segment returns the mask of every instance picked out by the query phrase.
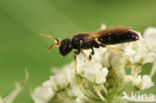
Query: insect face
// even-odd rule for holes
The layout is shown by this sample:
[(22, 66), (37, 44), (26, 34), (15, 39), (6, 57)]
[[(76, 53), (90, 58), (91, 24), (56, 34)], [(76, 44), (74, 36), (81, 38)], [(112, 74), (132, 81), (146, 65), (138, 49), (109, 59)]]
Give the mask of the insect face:
[(59, 47), (59, 51), (62, 56), (66, 56), (68, 53), (72, 51), (73, 47), (72, 43), (70, 39), (64, 39), (61, 43)]

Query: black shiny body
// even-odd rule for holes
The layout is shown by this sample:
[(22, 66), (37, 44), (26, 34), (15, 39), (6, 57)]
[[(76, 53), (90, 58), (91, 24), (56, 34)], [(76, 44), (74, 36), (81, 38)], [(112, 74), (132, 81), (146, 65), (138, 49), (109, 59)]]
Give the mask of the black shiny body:
[(106, 35), (99, 38), (98, 37), (98, 41), (105, 45), (110, 45), (124, 43), (138, 40), (139, 39), (138, 35), (134, 32), (130, 31), (125, 32), (120, 34), (113, 33), (110, 35)]
[(80, 33), (82, 34), (78, 34), (74, 36), (73, 36), (72, 40), (73, 48), (78, 50), (83, 49), (89, 49), (95, 47), (95, 48), (99, 48), (99, 44), (94, 40), (89, 41), (85, 41), (85, 37), (86, 37), (90, 34)]
[(70, 39), (64, 39), (61, 43), (59, 49), (60, 54), (63, 56), (65, 56), (74, 49), (75, 49), (77, 50), (73, 53), (75, 54), (79, 54), (81, 49), (90, 49), (92, 50), (90, 54), (89, 59), (91, 59), (91, 55), (94, 55), (94, 51), (93, 47), (94, 48), (104, 47), (106, 45), (110, 45), (122, 43), (133, 41), (135, 41), (139, 39), (138, 35), (135, 32), (131, 31), (128, 31), (124, 32), (120, 33), (122, 34), (117, 34), (114, 32), (110, 34), (106, 35), (102, 35), (101, 37), (92, 39), (93, 40), (87, 41), (84, 39), (89, 35), (91, 35), (86, 33), (81, 33), (74, 36), (73, 37), (70, 41)]
[(76, 49), (77, 50), (73, 53), (78, 54), (80, 53), (80, 49), (92, 49), (92, 51), (94, 46), (94, 48), (98, 48), (101, 46), (94, 40), (92, 40), (87, 42), (85, 41), (85, 37), (86, 37), (90, 34), (83, 33), (79, 33), (81, 34), (74, 35), (72, 39), (73, 40), (68, 39), (64, 39), (61, 43), (60, 47), (59, 48), (60, 53), (62, 56), (66, 56), (71, 50), (72, 52), (72, 49)]

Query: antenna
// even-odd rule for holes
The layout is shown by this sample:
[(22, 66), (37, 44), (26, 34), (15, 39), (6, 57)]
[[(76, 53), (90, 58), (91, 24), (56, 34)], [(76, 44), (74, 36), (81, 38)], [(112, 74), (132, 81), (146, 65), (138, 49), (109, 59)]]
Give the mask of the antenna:
[(41, 33), (40, 32), (40, 36), (43, 36), (51, 39), (54, 40), (54, 44), (51, 45), (48, 49), (49, 52), (51, 49), (52, 48), (55, 46), (58, 47), (60, 46), (59, 39), (56, 38), (50, 35), (45, 34)]

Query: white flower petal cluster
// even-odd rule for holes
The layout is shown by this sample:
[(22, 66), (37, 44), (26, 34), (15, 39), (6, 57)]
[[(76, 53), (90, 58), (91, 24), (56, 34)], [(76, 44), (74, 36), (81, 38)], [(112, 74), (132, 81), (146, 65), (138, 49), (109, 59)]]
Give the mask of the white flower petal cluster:
[[(45, 81), (42, 85), (42, 86), (37, 87), (32, 94), (32, 97), (35, 102), (36, 103), (45, 103), (51, 100), (51, 98), (53, 98), (56, 94), (58, 92), (68, 87), (68, 86), (70, 82), (70, 76), (72, 76), (67, 74), (71, 72), (69, 70), (73, 69), (71, 68), (70, 67), (71, 64), (69, 65), (64, 66), (63, 70), (61, 71), (60, 71), (57, 69), (52, 70), (56, 73), (58, 74), (54, 76), (51, 76), (49, 80)], [(67, 67), (69, 68), (66, 68)]]
[(147, 43), (151, 49), (155, 51), (156, 53), (156, 40), (155, 42), (156, 36), (156, 28), (152, 27), (150, 27), (146, 29), (144, 34), (144, 38)]
[(125, 53), (128, 57), (129, 56), (130, 59), (132, 63), (143, 64), (155, 61), (156, 60), (156, 56), (154, 51), (150, 49), (148, 45), (146, 45), (148, 44), (144, 42), (146, 41), (141, 40), (139, 41), (138, 41), (134, 43), (129, 44), (125, 49)]
[(143, 84), (141, 85), (140, 89), (144, 89), (142, 90), (150, 88), (153, 86), (154, 86), (154, 84), (151, 79), (148, 75), (144, 75), (141, 79), (143, 80), (139, 82)]
[[(74, 62), (67, 65), (60, 69), (58, 68), (52, 70), (55, 75), (51, 76), (49, 80), (45, 81), (42, 85), (38, 87), (33, 91), (32, 96), (33, 100), (37, 103), (47, 103), (52, 100), (58, 103), (129, 103), (129, 100), (122, 100), (123, 92), (143, 91), (144, 90), (150, 88), (154, 85), (151, 78), (155, 74), (156, 68), (156, 45), (154, 40), (156, 40), (156, 28), (148, 28), (145, 32), (143, 38), (139, 32), (136, 33), (140, 36), (140, 40), (133, 42), (114, 45), (106, 46), (106, 48), (97, 48), (99, 49), (94, 48), (95, 54), (89, 62), (86, 57), (82, 54), (77, 56), (77, 72), (74, 72), (75, 67)], [(153, 67), (150, 74), (141, 75), (138, 73), (142, 72), (142, 66), (147, 63), (153, 63)], [(92, 50), (84, 50), (85, 53), (88, 57), (91, 51)], [(107, 27), (103, 24), (102, 29), (104, 29)], [(126, 70), (130, 70), (129, 74)]]
[(126, 75), (128, 76), (125, 76), (125, 82), (132, 82), (132, 83), (136, 89), (144, 90), (152, 87), (153, 85), (154, 87), (154, 83), (152, 81), (150, 76), (148, 75), (142, 75), (144, 76), (139, 75), (136, 77), (130, 75)]
[[(81, 57), (78, 57), (77, 60), (80, 61), (79, 63), (78, 61), (78, 69), (77, 74), (78, 74), (82, 77), (87, 79), (88, 80), (97, 84), (101, 84), (105, 83), (107, 74), (108, 74), (108, 72), (107, 68), (105, 68), (101, 65), (103, 64), (97, 63), (94, 62), (94, 64), (86, 62), (87, 61), (82, 61), (82, 54)], [(82, 63), (80, 63), (83, 62), (83, 66)]]

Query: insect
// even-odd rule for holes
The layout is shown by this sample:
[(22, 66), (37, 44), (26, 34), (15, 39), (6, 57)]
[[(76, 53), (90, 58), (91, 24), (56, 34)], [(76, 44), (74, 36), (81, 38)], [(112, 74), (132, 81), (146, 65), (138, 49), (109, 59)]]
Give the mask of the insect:
[[(94, 53), (94, 48), (105, 47), (108, 45), (111, 45), (116, 44), (129, 42), (138, 40), (139, 38), (139, 36), (128, 27), (118, 26), (114, 27), (112, 27), (105, 29), (100, 30), (96, 32), (86, 33), (80, 33), (73, 36), (72, 39), (67, 38), (62, 40), (61, 42), (56, 38), (52, 36), (46, 34), (42, 34), (42, 33), (39, 35), (50, 38), (54, 40), (54, 44), (51, 45), (48, 49), (49, 51), (52, 47), (57, 46), (59, 50), (59, 51), (62, 56), (66, 56), (68, 54), (74, 49), (75, 49), (74, 54), (75, 72), (77, 71), (77, 67), (76, 54), (77, 56), (80, 52), (81, 53), (89, 60), (91, 60), (95, 52)], [(89, 57), (87, 57), (85, 53), (84, 54), (83, 49), (91, 49), (91, 51)]]

